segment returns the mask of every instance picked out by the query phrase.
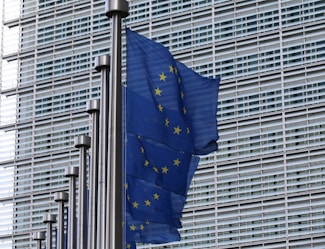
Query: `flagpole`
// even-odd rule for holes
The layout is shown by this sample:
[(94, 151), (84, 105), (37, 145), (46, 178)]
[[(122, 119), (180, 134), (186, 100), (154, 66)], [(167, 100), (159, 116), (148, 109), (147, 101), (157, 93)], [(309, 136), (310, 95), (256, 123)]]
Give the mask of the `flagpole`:
[(65, 169), (65, 176), (70, 178), (69, 181), (69, 190), (68, 211), (68, 244), (67, 248), (70, 249), (76, 249), (77, 236), (76, 211), (76, 178), (78, 177), (79, 173), (79, 168), (77, 167), (69, 167)]
[(109, 164), (107, 200), (108, 220), (107, 222), (106, 237), (108, 239), (107, 249), (122, 249), (123, 241), (123, 229), (122, 225), (123, 219), (123, 210), (122, 167), (123, 169), (122, 160), (122, 94), (121, 71), (121, 18), (128, 16), (128, 2), (124, 0), (106, 0), (106, 15), (112, 19), (112, 26), (111, 37), (112, 41), (111, 54), (111, 66), (109, 92), (109, 151)]
[(106, 242), (109, 238), (105, 238), (106, 234), (106, 225), (107, 221), (106, 216), (106, 208), (107, 204), (106, 202), (108, 161), (108, 100), (109, 96), (108, 91), (109, 78), (110, 64), (110, 55), (102, 55), (95, 58), (94, 64), (95, 70), (101, 73), (101, 92), (100, 107), (99, 142), (98, 146), (99, 150), (98, 161), (98, 192), (97, 215), (97, 236), (96, 240), (97, 248), (102, 249), (106, 249)]
[(90, 146), (90, 137), (82, 135), (75, 138), (75, 147), (80, 149), (79, 160), (79, 179), (78, 212), (77, 229), (78, 233), (77, 242), (77, 249), (86, 249), (87, 247), (87, 190), (87, 150)]
[(99, 117), (100, 103), (99, 99), (90, 100), (87, 104), (87, 111), (92, 117), (92, 126), (91, 149), (91, 162), (89, 170), (89, 205), (88, 226), (88, 249), (97, 248), (96, 244), (97, 224), (97, 209), (98, 187), (98, 152), (99, 130)]
[(58, 212), (59, 210), (58, 217), (58, 229), (57, 227), (58, 232), (57, 247), (59, 249), (64, 249), (64, 202), (67, 202), (68, 200), (68, 194), (65, 192), (56, 192), (54, 195), (54, 201), (57, 202), (58, 202)]
[(43, 223), (45, 223), (47, 228), (46, 229), (46, 249), (52, 249), (52, 242), (53, 244), (52, 237), (53, 228), (52, 230), (52, 224), (56, 222), (56, 216), (52, 214), (45, 214), (43, 217)]

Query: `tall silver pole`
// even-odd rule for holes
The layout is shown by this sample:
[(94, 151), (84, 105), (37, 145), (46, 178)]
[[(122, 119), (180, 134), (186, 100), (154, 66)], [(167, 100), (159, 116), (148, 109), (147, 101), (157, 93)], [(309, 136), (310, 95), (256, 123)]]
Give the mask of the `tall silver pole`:
[(78, 206), (78, 210), (77, 229), (78, 227), (77, 248), (80, 249), (86, 249), (87, 245), (87, 160), (86, 162), (87, 156), (87, 150), (90, 146), (90, 137), (82, 135), (75, 138), (75, 147), (80, 149), (80, 158), (79, 165), (80, 163), (79, 172), (79, 185)]
[(128, 16), (128, 2), (124, 0), (106, 0), (106, 15), (112, 19), (112, 28), (111, 37), (112, 35), (111, 62), (110, 84), (109, 93), (109, 153), (110, 157), (109, 166), (109, 175), (107, 197), (108, 208), (107, 237), (109, 238), (107, 248), (110, 249), (122, 249), (123, 243), (123, 229), (122, 225), (123, 219), (123, 190), (122, 185), (123, 181), (122, 176), (123, 167), (122, 162), (122, 95), (121, 72), (121, 18)]
[(41, 243), (44, 239), (45, 241), (45, 232), (43, 231), (39, 232), (37, 232), (33, 233), (33, 239), (36, 241), (37, 245), (37, 249), (41, 249)]
[(43, 217), (43, 221), (46, 225), (47, 226), (46, 233), (46, 249), (52, 249), (52, 243), (53, 243), (52, 239), (52, 235), (53, 231), (52, 228), (52, 224), (56, 222), (56, 216), (53, 214), (45, 214)]
[(97, 248), (96, 244), (97, 228), (97, 210), (98, 188), (98, 157), (99, 127), (99, 116), (100, 102), (97, 98), (96, 100), (90, 100), (87, 104), (87, 112), (92, 115), (92, 127), (91, 150), (91, 162), (89, 170), (89, 211), (88, 232), (88, 249), (92, 249)]
[(97, 238), (96, 240), (97, 248), (101, 249), (105, 249), (106, 242), (109, 238), (105, 238), (105, 232), (107, 220), (106, 217), (106, 204), (107, 180), (108, 151), (108, 87), (109, 81), (110, 59), (109, 55), (103, 55), (95, 58), (95, 68), (97, 71), (101, 71), (101, 85), (100, 116), (99, 143), (98, 179), (98, 199), (97, 222)]
[(58, 234), (57, 245), (57, 249), (64, 249), (64, 202), (67, 202), (68, 200), (68, 194), (64, 192), (58, 192), (54, 194), (54, 199), (57, 203), (58, 201)]
[(78, 177), (78, 173), (79, 169), (78, 167), (69, 167), (65, 169), (65, 176), (70, 178), (69, 181), (69, 200), (68, 205), (69, 203), (68, 210), (68, 249), (76, 249), (76, 240), (77, 236), (76, 221), (76, 177)]

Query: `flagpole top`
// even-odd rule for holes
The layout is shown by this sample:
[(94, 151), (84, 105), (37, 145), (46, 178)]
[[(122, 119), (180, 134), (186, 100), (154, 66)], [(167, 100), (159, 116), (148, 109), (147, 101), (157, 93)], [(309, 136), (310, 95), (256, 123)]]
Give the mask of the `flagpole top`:
[(108, 55), (101, 55), (97, 57), (96, 57), (94, 61), (94, 66), (96, 71), (100, 72), (103, 68), (108, 68), (109, 70), (110, 66), (110, 56)]
[(69, 167), (65, 168), (65, 176), (68, 177), (77, 177), (79, 173), (79, 168), (77, 167)]
[(128, 1), (124, 0), (106, 0), (105, 8), (106, 12), (106, 16), (111, 18), (114, 13), (117, 13), (123, 18), (127, 17), (129, 14), (129, 5)]
[(40, 231), (38, 232), (34, 232), (33, 235), (33, 239), (35, 240), (42, 241), (40, 240), (45, 240), (45, 232), (44, 231)]
[(87, 103), (87, 112), (89, 113), (98, 112), (100, 109), (100, 100), (98, 99), (91, 99), (93, 100), (89, 100)]
[(81, 135), (76, 137), (74, 143), (75, 141), (74, 146), (77, 148), (83, 147), (88, 148), (90, 147), (90, 138), (89, 136)]
[(56, 221), (56, 216), (53, 214), (44, 214), (43, 219), (43, 223), (55, 223)]
[(57, 192), (54, 194), (54, 198), (55, 202), (67, 202), (68, 200), (68, 194), (65, 192)]

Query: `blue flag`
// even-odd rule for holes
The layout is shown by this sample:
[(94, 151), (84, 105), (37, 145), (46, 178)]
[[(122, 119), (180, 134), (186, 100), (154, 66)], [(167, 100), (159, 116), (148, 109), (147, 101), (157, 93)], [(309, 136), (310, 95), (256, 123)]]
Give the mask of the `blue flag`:
[(219, 78), (213, 79), (202, 77), (174, 59), (168, 50), (160, 44), (155, 42), (127, 29), (127, 76), (126, 99), (126, 141), (125, 145), (126, 165), (126, 180), (125, 184), (126, 202), (126, 220), (125, 225), (127, 241), (132, 248), (136, 242), (149, 243), (164, 243), (179, 240), (180, 236), (177, 229), (181, 227), (180, 219), (185, 203), (187, 191), (199, 161), (198, 155), (207, 154), (216, 150), (218, 135), (216, 118)]

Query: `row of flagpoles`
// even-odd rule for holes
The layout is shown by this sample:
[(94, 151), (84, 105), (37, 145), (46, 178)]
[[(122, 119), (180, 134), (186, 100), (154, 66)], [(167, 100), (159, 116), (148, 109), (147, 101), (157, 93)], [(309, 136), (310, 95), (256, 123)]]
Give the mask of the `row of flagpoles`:
[[(88, 111), (92, 116), (92, 137), (80, 136), (75, 139), (75, 146), (80, 149), (80, 167), (67, 169), (66, 176), (70, 177), (70, 193), (56, 193), (54, 198), (59, 204), (57, 248), (65, 249), (64, 245), (67, 244), (68, 249), (121, 249), (125, 241), (126, 248), (136, 248), (136, 242), (149, 243), (166, 243), (180, 239), (181, 215), (186, 200), (187, 190), (199, 162), (199, 155), (205, 155), (217, 150), (218, 132), (216, 118), (220, 76), (214, 79), (203, 77), (174, 59), (171, 53), (163, 46), (126, 28), (127, 52), (127, 80), (125, 112), (125, 131), (122, 138), (122, 95), (121, 72), (121, 18), (128, 16), (128, 3), (124, 0), (107, 0), (107, 16), (112, 18), (112, 39), (111, 56), (106, 55), (100, 56), (95, 60), (95, 69), (101, 73), (101, 101), (93, 100), (88, 103)], [(69, 198), (67, 243), (64, 243), (64, 204)], [(39, 247), (46, 234), (37, 232), (34, 237)], [(88, 177), (87, 172), (86, 153), (91, 147), (91, 160)], [(77, 175), (79, 180), (78, 213), (76, 209), (76, 179)], [(122, 169), (123, 159), (125, 155), (125, 182), (123, 191)], [(51, 235), (47, 231), (47, 244), (52, 244)], [(125, 240), (123, 235), (123, 218), (125, 214)], [(44, 219), (49, 226), (53, 223), (52, 219)], [(89, 179), (89, 191), (85, 184)], [(122, 147), (126, 150), (123, 156)], [(126, 198), (123, 206), (124, 193)], [(87, 191), (90, 195), (87, 201)], [(125, 144), (121, 146), (124, 138)]]
[[(75, 140), (75, 147), (80, 149), (80, 166), (67, 168), (64, 175), (69, 178), (69, 194), (65, 192), (55, 193), (54, 199), (58, 204), (58, 217), (52, 214), (44, 214), (43, 221), (46, 225), (46, 231), (38, 231), (32, 235), (37, 244), (37, 249), (41, 249), (42, 241), (46, 239), (46, 249), (51, 249), (53, 242), (53, 223), (58, 222), (57, 229), (56, 248), (61, 249), (121, 249), (123, 242), (123, 234), (122, 223), (123, 219), (122, 160), (122, 106), (121, 63), (121, 19), (128, 15), (128, 2), (124, 0), (106, 0), (106, 15), (112, 19), (112, 31), (111, 35), (112, 41), (111, 56), (103, 55), (95, 59), (95, 69), (101, 73), (101, 100), (90, 100), (87, 107), (87, 111), (92, 117), (92, 138), (85, 136), (78, 136)], [(64, 213), (64, 202), (68, 202), (68, 219), (67, 238), (65, 238)], [(91, 147), (91, 160), (87, 177), (87, 151)], [(77, 177), (78, 179), (78, 212), (76, 212), (76, 193)], [(87, 188), (87, 178), (89, 182), (89, 188)], [(87, 202), (87, 194), (89, 190), (89, 198)]]

